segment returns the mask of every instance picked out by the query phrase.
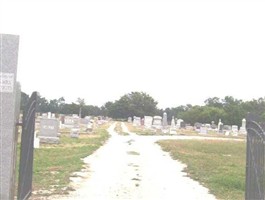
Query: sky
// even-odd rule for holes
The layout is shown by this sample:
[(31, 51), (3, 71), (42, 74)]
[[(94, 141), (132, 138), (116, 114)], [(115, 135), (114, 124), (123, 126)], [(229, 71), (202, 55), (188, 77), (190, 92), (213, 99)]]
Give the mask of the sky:
[(17, 80), (21, 83), (23, 92), (29, 93), (37, 91), (47, 99), (57, 99), (63, 96), (67, 102), (75, 102), (78, 97), (84, 98), (87, 105), (95, 105), (100, 106), (109, 101), (116, 101), (122, 96), (134, 91), (145, 92), (156, 100), (159, 108), (174, 107), (187, 104), (203, 105), (206, 98), (232, 96), (237, 99), (250, 100), (265, 96), (265, 55), (265, 1), (245, 0), (206, 0), (202, 1), (184, 0), (177, 1), (125, 0), (121, 1), (55, 0), (0, 0), (0, 33), (19, 35), (20, 37)]

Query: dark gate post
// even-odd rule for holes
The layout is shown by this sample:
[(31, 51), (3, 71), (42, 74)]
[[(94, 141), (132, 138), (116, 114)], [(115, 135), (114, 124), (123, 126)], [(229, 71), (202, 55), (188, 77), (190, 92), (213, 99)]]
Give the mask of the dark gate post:
[(246, 167), (246, 179), (245, 200), (264, 200), (265, 196), (264, 190), (265, 184), (265, 173), (264, 158), (265, 148), (264, 144), (265, 140), (264, 129), (264, 124), (262, 124), (257, 116), (248, 113), (247, 119), (247, 123), (246, 127), (247, 131), (247, 144)]
[(37, 92), (34, 92), (31, 96), (25, 110), (24, 109), (23, 118), (22, 131), (21, 142), (20, 163), (19, 168), (19, 172), (18, 193), (18, 200), (24, 200), (28, 199), (31, 195), (32, 189), (32, 185), (33, 163), (33, 152), (34, 148), (33, 147), (34, 143), (35, 121), (36, 105), (37, 97)]

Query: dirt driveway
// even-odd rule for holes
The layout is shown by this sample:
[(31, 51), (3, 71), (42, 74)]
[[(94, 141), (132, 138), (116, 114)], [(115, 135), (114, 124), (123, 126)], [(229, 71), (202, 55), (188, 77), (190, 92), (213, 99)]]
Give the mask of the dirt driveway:
[[(215, 199), (214, 196), (208, 193), (208, 189), (203, 187), (197, 182), (187, 177), (182, 171), (185, 166), (181, 163), (172, 159), (168, 153), (162, 151), (159, 145), (154, 142), (161, 139), (182, 139), (178, 137), (171, 136), (167, 137), (161, 136), (138, 136), (132, 133), (128, 136), (121, 136), (114, 132), (115, 123), (108, 130), (112, 136), (106, 144), (99, 149), (92, 155), (84, 159), (85, 163), (89, 166), (89, 170), (83, 173), (84, 178), (80, 178), (73, 182), (76, 191), (71, 192), (70, 195), (63, 197), (56, 197), (56, 199), (78, 199), (83, 200), (87, 199), (100, 200), (123, 200), (130, 199), (155, 200), (186, 199), (191, 200), (200, 199), (202, 200)], [(123, 123), (124, 131), (128, 131)]]

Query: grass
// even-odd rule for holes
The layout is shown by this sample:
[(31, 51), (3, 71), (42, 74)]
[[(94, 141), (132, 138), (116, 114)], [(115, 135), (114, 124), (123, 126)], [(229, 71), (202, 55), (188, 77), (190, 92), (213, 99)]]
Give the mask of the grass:
[(123, 132), (121, 125), (121, 122), (117, 122), (115, 128), (114, 127), (115, 132), (116, 132), (120, 135), (127, 136), (130, 134)]
[(157, 131), (145, 129), (145, 127), (143, 126), (133, 126), (133, 124), (131, 123), (125, 123), (125, 124), (128, 128), (129, 131), (137, 134), (138, 135), (151, 135), (149, 136), (156, 135), (170, 135), (168, 134), (163, 134), (161, 130), (155, 130)]
[(216, 141), (218, 140), (204, 141), (187, 140), (181, 141), (172, 141), (167, 140), (158, 142), (162, 147), (163, 150), (169, 152), (173, 158), (181, 161), (187, 165), (185, 170), (189, 176), (195, 180), (197, 180), (203, 185), (210, 189), (210, 193), (215, 195), (218, 199), (227, 199), (231, 200), (244, 199), (245, 185), (245, 172), (246, 148), (245, 142), (225, 141)]
[(34, 150), (33, 178), (33, 194), (32, 198), (36, 199), (40, 196), (47, 196), (55, 194), (66, 194), (73, 189), (69, 187), (70, 180), (69, 178), (74, 172), (79, 171), (83, 168), (84, 164), (81, 159), (91, 154), (103, 144), (105, 143), (109, 136), (104, 126), (95, 130), (95, 132), (93, 135), (89, 134), (81, 134), (79, 138), (70, 138), (69, 134), (61, 134), (60, 140), (60, 144), (41, 144), (41, 148)]

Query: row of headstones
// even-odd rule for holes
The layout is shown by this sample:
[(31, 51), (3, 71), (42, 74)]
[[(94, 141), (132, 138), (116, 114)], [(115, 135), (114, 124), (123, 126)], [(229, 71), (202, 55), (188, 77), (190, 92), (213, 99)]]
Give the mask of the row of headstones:
[(69, 128), (70, 130), (70, 137), (73, 138), (78, 138), (80, 133), (80, 126), (81, 124), (86, 125), (86, 130), (89, 134), (90, 133), (92, 132), (94, 128), (101, 124), (107, 122), (103, 120), (97, 120), (90, 118), (92, 117), (79, 118), (78, 115), (66, 116), (62, 116), (56, 119), (54, 114), (48, 113), (49, 114), (44, 113), (39, 119), (40, 123), (40, 131), (37, 138), (35, 134), (35, 148), (39, 148), (39, 143), (49, 143), (56, 144), (60, 142), (60, 138), (59, 129), (62, 128)]
[(246, 125), (246, 119), (244, 119), (246, 118), (242, 119), (242, 123), (240, 128), (239, 129), (237, 125), (231, 125), (233, 126), (227, 125), (223, 125), (220, 118), (218, 125), (218, 132), (220, 133), (224, 133), (226, 135), (230, 135), (232, 132), (232, 135), (245, 134), (247, 134)]
[(219, 132), (217, 133), (222, 133), (226, 135), (226, 136), (231, 135), (237, 136), (239, 134), (245, 134), (247, 133), (246, 128), (246, 119), (242, 119), (242, 124), (240, 128), (240, 130), (237, 125), (223, 125), (223, 122), (222, 124), (221, 119), (219, 119), (218, 125), (215, 125), (213, 121), (211, 125), (210, 124), (206, 124), (196, 123), (194, 125), (194, 129), (198, 132), (202, 134), (207, 134), (209, 130)]
[(169, 128), (167, 118), (167, 113), (163, 113), (163, 117), (159, 116), (153, 116), (155, 117), (149, 116), (145, 116), (141, 119), (142, 118), (134, 116), (133, 119), (133, 121), (131, 117), (128, 118), (128, 122), (131, 123), (133, 123), (133, 126), (141, 126), (141, 125), (148, 129), (152, 129), (152, 128), (161, 130), (165, 133), (167, 133), (169, 131), (171, 133), (176, 133), (176, 130), (180, 128), (185, 128), (185, 124), (183, 120), (181, 119), (175, 119), (174, 116), (172, 116), (171, 125)]
[[(80, 118), (78, 115), (74, 114), (70, 116), (67, 116), (60, 114), (56, 117), (57, 116), (53, 113), (47, 112), (49, 113), (43, 113), (40, 117), (40, 114), (37, 118), (37, 122), (40, 122), (41, 119), (57, 119), (59, 120), (60, 128), (71, 128), (77, 123), (84, 125), (88, 125), (88, 127), (95, 122), (98, 124), (105, 123), (108, 119), (102, 117), (98, 117), (93, 119), (92, 118), (91, 116), (87, 116), (84, 118)], [(79, 122), (76, 122), (77, 121)]]
[[(209, 130), (216, 131), (219, 133), (223, 133), (228, 136), (232, 134), (232, 135), (236, 136), (239, 134), (245, 134), (247, 133), (246, 128), (246, 119), (242, 119), (242, 124), (240, 128), (240, 130), (237, 125), (231, 125), (233, 126), (227, 125), (223, 125), (220, 118), (219, 121), (218, 125), (215, 125), (213, 121), (211, 125), (209, 124), (194, 123), (194, 130), (202, 134), (207, 134)], [(153, 116), (155, 117), (149, 116), (145, 116), (142, 119), (139, 117), (134, 116), (132, 121), (131, 117), (128, 118), (128, 122), (133, 122), (133, 124), (133, 126), (144, 126), (149, 129), (153, 128), (157, 129), (161, 129), (164, 133), (168, 132), (167, 115), (166, 113), (163, 113), (163, 117), (159, 116)], [(176, 130), (180, 128), (184, 128), (187, 126), (186, 125), (182, 119), (175, 119), (172, 117), (171, 124), (169, 131), (171, 133), (176, 133)], [(175, 120), (176, 120), (177, 123), (175, 125)]]

